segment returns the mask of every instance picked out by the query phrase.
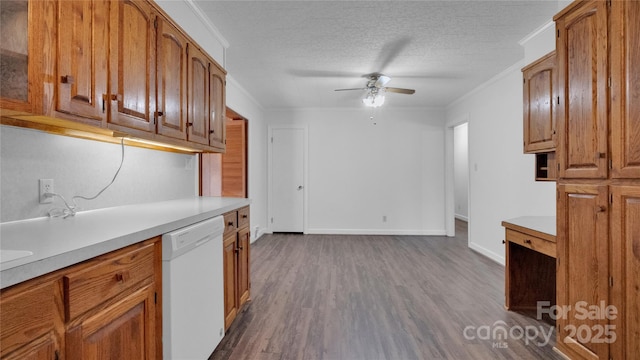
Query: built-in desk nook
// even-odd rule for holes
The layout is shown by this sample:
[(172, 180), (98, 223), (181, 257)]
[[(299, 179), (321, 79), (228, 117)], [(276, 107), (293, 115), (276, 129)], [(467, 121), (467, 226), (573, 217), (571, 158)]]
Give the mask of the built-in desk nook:
[(506, 258), (505, 275), (505, 306), (507, 310), (535, 310), (539, 301), (548, 301), (550, 305), (556, 304), (556, 218), (552, 216), (526, 216), (503, 221), (501, 225), (505, 227), (505, 254)]

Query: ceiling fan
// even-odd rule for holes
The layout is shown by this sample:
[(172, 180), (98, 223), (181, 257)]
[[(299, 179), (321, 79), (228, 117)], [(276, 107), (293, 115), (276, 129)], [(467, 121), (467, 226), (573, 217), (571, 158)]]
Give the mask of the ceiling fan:
[(375, 107), (381, 106), (384, 102), (385, 98), (384, 93), (388, 92), (404, 94), (414, 94), (416, 90), (402, 88), (388, 87), (384, 86), (392, 79), (384, 74), (374, 73), (365, 76), (368, 80), (364, 88), (357, 88), (337, 89), (334, 91), (341, 91), (364, 90), (368, 91), (366, 97), (362, 99), (364, 104), (368, 106)]

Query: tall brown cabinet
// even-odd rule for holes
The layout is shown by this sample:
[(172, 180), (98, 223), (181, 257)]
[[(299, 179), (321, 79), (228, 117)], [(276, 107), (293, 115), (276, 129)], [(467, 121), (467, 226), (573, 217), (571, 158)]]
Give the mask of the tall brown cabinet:
[[(558, 320), (557, 349), (572, 359), (634, 359), (640, 351), (640, 64), (640, 1), (591, 1), (575, 1), (556, 16), (558, 85), (557, 112), (557, 162), (558, 166), (557, 205), (557, 305), (571, 307)], [(613, 305), (617, 312), (584, 313), (578, 309), (604, 308)]]

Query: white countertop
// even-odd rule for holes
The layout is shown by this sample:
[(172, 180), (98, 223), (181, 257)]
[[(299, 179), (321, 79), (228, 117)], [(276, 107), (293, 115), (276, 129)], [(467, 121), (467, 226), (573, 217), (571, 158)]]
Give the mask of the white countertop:
[(556, 216), (525, 216), (506, 220), (504, 222), (518, 226), (523, 228), (527, 228), (535, 231), (547, 234), (556, 237)]
[(0, 288), (4, 288), (124, 247), (227, 212), (248, 205), (251, 200), (242, 198), (194, 197), (184, 199), (115, 207), (76, 213), (75, 217), (61, 218), (41, 218), (0, 224), (0, 248), (8, 250), (25, 250), (33, 252), (33, 255), (6, 262), (0, 265)]

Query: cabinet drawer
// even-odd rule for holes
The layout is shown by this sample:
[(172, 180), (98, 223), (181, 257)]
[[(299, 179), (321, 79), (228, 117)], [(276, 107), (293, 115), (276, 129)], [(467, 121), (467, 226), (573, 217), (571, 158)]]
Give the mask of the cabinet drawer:
[(552, 242), (509, 229), (506, 229), (506, 240), (523, 246), (552, 257), (556, 259), (556, 244)]
[(233, 212), (225, 213), (224, 216), (225, 227), (224, 234), (225, 236), (236, 231), (238, 227), (238, 212), (236, 211), (231, 211)]
[(240, 229), (249, 226), (250, 220), (250, 213), (249, 208), (248, 206), (238, 210), (238, 228)]
[(67, 303), (65, 311), (67, 321), (74, 318), (146, 279), (154, 276), (154, 249), (155, 243), (138, 248), (106, 255), (95, 259), (96, 264), (64, 276), (64, 292)]

